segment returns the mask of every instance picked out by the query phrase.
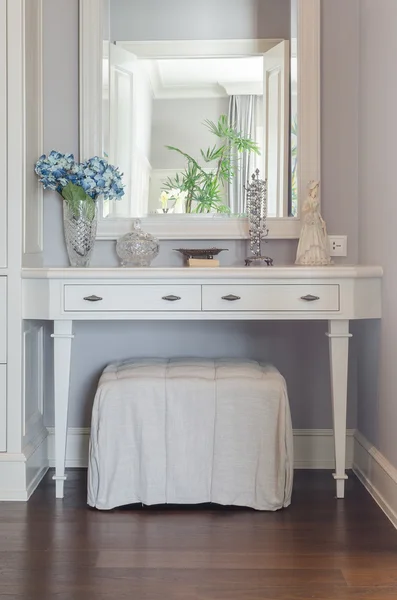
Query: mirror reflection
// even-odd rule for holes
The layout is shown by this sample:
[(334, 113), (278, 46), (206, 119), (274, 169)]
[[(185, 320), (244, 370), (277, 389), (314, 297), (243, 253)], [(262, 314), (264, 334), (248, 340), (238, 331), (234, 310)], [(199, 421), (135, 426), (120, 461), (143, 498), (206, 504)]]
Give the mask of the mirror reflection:
[(189, 40), (114, 39), (111, 32), (118, 33), (111, 21), (119, 22), (122, 8), (135, 2), (111, 0), (109, 5), (110, 25), (109, 43), (104, 43), (103, 111), (104, 117), (103, 151), (106, 156), (124, 172), (126, 191), (124, 201), (104, 205), (104, 216), (129, 218), (138, 216), (191, 214), (195, 215), (246, 216), (246, 185), (256, 168), (268, 184), (268, 217), (295, 216), (297, 208), (296, 177), (297, 153), (296, 143), (297, 123), (296, 56), (291, 55), (291, 40), (277, 38)]

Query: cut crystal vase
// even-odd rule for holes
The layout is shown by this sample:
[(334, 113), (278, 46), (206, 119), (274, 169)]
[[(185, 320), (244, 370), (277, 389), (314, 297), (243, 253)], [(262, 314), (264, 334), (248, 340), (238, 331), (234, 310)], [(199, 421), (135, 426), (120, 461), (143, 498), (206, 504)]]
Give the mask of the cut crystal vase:
[(66, 245), (71, 267), (88, 267), (95, 244), (97, 226), (97, 205), (92, 206), (83, 201), (79, 203), (75, 210), (72, 210), (68, 203), (64, 200), (63, 205), (64, 232)]

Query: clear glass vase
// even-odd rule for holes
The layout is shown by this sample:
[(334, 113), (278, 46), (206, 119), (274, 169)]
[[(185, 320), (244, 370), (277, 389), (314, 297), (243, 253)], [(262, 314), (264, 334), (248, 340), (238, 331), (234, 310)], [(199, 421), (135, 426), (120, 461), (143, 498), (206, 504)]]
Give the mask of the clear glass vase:
[(126, 267), (149, 267), (153, 259), (158, 255), (159, 249), (159, 241), (155, 237), (148, 233), (144, 232), (141, 228), (141, 224), (139, 218), (133, 222), (133, 231), (128, 233), (118, 240), (116, 246), (116, 250), (121, 262), (121, 266)]
[(68, 203), (64, 200), (63, 205), (64, 232), (66, 245), (71, 267), (88, 267), (95, 243), (97, 227), (97, 207), (96, 203), (92, 205), (83, 201), (79, 203), (75, 210), (72, 210)]

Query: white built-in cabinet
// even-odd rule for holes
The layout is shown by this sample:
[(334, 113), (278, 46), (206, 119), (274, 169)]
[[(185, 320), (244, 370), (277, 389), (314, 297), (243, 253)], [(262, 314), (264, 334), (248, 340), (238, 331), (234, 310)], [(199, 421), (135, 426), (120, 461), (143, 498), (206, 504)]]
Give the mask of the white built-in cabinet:
[(43, 327), (38, 323), (22, 323), (21, 294), (22, 289), (21, 270), (23, 266), (41, 266), (43, 242), (43, 191), (33, 168), (35, 161), (43, 152), (43, 75), (42, 42), (43, 0), (0, 0), (0, 500), (27, 500), (48, 468), (47, 449), (47, 431), (43, 422), (43, 356), (44, 336)]
[(43, 352), (43, 328), (37, 323), (23, 324), (21, 309), (21, 266), (42, 266), (42, 189), (33, 170), (34, 163), (43, 151), (43, 127), (42, 32), (43, 0), (0, 0), (0, 500), (27, 500), (48, 468), (46, 445), (47, 431), (43, 423), (43, 388), (42, 384)]
[(7, 301), (7, 277), (1, 273), (7, 266), (7, 34), (7, 5), (6, 0), (0, 0), (0, 453), (7, 450), (7, 442), (6, 435), (7, 431), (6, 422), (7, 415), (6, 370), (7, 349), (6, 345)]

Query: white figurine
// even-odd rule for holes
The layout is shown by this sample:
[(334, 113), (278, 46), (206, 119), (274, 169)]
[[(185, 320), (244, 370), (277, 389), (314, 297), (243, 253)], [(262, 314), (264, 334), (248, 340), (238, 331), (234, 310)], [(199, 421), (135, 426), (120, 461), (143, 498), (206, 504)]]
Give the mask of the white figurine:
[(296, 264), (301, 265), (310, 265), (314, 266), (327, 265), (331, 264), (329, 249), (329, 243), (325, 223), (320, 214), (320, 206), (318, 198), (319, 185), (319, 181), (310, 181), (308, 185), (308, 197), (303, 206), (302, 210), (303, 224), (297, 251)]

